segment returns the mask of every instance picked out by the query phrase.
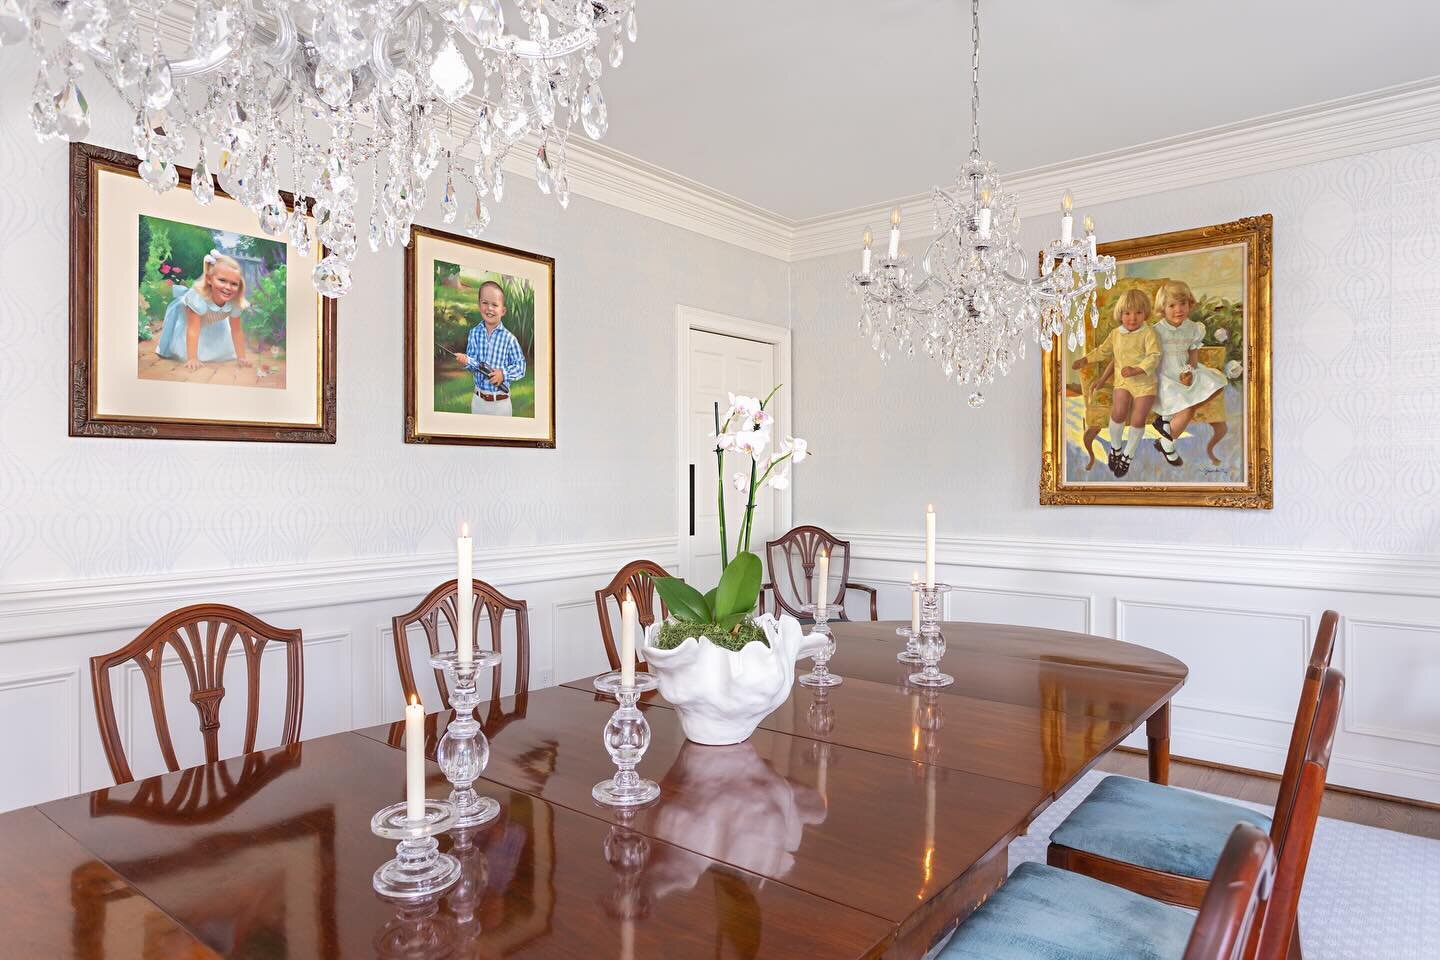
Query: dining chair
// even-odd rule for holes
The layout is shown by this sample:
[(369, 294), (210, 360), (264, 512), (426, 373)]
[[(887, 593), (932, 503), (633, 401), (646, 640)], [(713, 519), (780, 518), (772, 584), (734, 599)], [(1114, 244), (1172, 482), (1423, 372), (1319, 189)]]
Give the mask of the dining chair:
[(1216, 882), (1210, 886), (1197, 914), (1076, 873), (1033, 862), (1022, 863), (977, 910), (960, 924), (936, 960), (1136, 960), (1265, 960), (1255, 949), (1256, 930), (1267, 918), (1276, 867), (1270, 839), (1261, 828), (1241, 822), (1230, 831), (1215, 870)]
[(803, 610), (804, 605), (814, 602), (814, 579), (819, 549), (825, 548), (830, 558), (827, 605), (837, 612), (831, 619), (849, 620), (845, 602), (847, 591), (855, 590), (869, 595), (869, 620), (878, 620), (877, 592), (874, 588), (848, 580), (851, 551), (849, 541), (841, 540), (819, 526), (803, 525), (793, 528), (777, 539), (766, 543), (766, 557), (770, 578), (761, 588), (761, 613), (765, 608), (765, 596), (767, 592), (773, 596), (776, 615), (785, 612), (807, 623), (814, 618)]
[[(1238, 820), (1269, 830), (1277, 854), (1276, 898), (1264, 937), (1263, 957), (1302, 957), (1297, 907), (1323, 794), (1344, 690), (1344, 675), (1334, 667), (1323, 670), (1317, 682), (1316, 706), (1294, 763), (1287, 761), (1291, 781), (1283, 785), (1274, 820), (1214, 797), (1126, 778), (1106, 778), (1053, 834), (1048, 863), (1183, 906), (1196, 906), (1214, 884), (1208, 862), (1216, 833), (1223, 833)], [(1105, 797), (1090, 802), (1107, 781), (1129, 781), (1113, 785)]]
[[(514, 692), (517, 697), (528, 694), (530, 645), (527, 602), (510, 597), (483, 581), (473, 579), (472, 632), (476, 649), (505, 653), (503, 626), (508, 614), (514, 617), (514, 652), (505, 659), (513, 662)], [(440, 624), (442, 616), (449, 629), (452, 643), (458, 632), (457, 620), (458, 580), (452, 579), (437, 586), (412, 610), (392, 618), (392, 633), (403, 696), (407, 703), (419, 699), (408, 638), (411, 626), (417, 625), (422, 629), (431, 655), (441, 652)], [(489, 701), (496, 704), (502, 696), (504, 666), (503, 662), (490, 672), (491, 693)], [(444, 709), (451, 709), (450, 694), (444, 673), (436, 668), (433, 673)], [(489, 646), (482, 644), (481, 621), (489, 621)]]
[(1047, 859), (1050, 864), (1094, 876), (1147, 895), (1192, 908), (1198, 906), (1230, 827), (1240, 815), (1270, 831), (1278, 852), (1283, 851), (1289, 826), (1297, 773), (1316, 721), (1321, 682), (1332, 658), (1340, 615), (1328, 610), (1322, 616), (1304, 678), (1273, 819), (1222, 800), (1122, 776), (1107, 777), (1052, 833)]
[(167, 648), (175, 652), (189, 686), (189, 700), (197, 712), (206, 763), (218, 761), (221, 704), (226, 694), (225, 669), (233, 647), (238, 641), (246, 662), (246, 723), (242, 753), (253, 753), (258, 729), (262, 654), (270, 641), (286, 645), (287, 692), (280, 745), (286, 746), (299, 741), (303, 700), (303, 650), (301, 630), (277, 628), (236, 607), (220, 604), (196, 604), (172, 612), (152, 623), (136, 639), (115, 651), (90, 658), (92, 686), (102, 746), (117, 785), (134, 780), (114, 710), (111, 669), (133, 660), (146, 683), (153, 723), (163, 759), (169, 772), (179, 770), (165, 705), (163, 665)]
[[(655, 604), (659, 599), (661, 619), (668, 617), (668, 609), (653, 588), (653, 579), (671, 576), (662, 565), (650, 560), (635, 560), (623, 566), (606, 586), (595, 591), (595, 600), (602, 638), (610, 668), (617, 671), (620, 667), (619, 652), (606, 600), (613, 601), (618, 612), (627, 588), (637, 606), (638, 622), (643, 631), (656, 621)], [(637, 659), (636, 670), (647, 670), (645, 664)]]

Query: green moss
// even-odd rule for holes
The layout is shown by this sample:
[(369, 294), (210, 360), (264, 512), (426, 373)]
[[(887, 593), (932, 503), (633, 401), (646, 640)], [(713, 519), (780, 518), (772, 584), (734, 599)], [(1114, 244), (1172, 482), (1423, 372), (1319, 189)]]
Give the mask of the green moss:
[(676, 648), (688, 637), (705, 637), (717, 646), (736, 652), (751, 642), (759, 642), (768, 645), (764, 632), (753, 620), (747, 618), (741, 622), (733, 633), (713, 623), (699, 623), (681, 620), (668, 620), (662, 625), (655, 643), (662, 651)]

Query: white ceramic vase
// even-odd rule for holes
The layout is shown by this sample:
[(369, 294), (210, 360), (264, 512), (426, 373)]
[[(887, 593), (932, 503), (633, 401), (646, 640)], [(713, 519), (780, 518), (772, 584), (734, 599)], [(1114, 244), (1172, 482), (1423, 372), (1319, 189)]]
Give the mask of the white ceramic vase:
[(724, 649), (703, 638), (689, 637), (670, 651), (652, 646), (660, 628), (659, 622), (647, 629), (643, 654), (651, 673), (656, 676), (661, 694), (678, 711), (687, 739), (705, 745), (726, 745), (744, 742), (762, 719), (786, 701), (795, 682), (794, 669), (797, 660), (814, 655), (824, 641), (806, 635), (797, 620), (785, 614), (778, 620), (767, 612), (754, 620), (765, 633), (769, 646), (754, 641), (738, 651)]

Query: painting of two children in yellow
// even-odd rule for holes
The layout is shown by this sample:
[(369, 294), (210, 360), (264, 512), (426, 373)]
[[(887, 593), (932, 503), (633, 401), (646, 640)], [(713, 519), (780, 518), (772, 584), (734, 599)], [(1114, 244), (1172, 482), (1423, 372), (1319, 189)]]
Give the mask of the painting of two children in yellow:
[(1120, 262), (1116, 286), (1101, 292), (1099, 324), (1086, 330), (1086, 342), (1065, 353), (1064, 434), (1066, 481), (1074, 483), (1175, 484), (1231, 484), (1245, 481), (1246, 258), (1243, 244)]

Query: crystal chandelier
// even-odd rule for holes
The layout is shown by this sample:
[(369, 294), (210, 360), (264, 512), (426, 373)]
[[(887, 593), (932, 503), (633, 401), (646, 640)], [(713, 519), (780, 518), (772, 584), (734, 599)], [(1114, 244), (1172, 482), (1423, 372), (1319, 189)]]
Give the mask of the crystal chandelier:
[[(1115, 258), (1097, 255), (1093, 221), (1085, 217), (1083, 239), (1075, 240), (1070, 193), (1062, 199), (1061, 237), (1043, 250), (1038, 277), (1030, 277), (1030, 258), (1018, 242), (1020, 223), (1017, 198), (1002, 189), (992, 163), (981, 158), (979, 130), (979, 0), (972, 0), (971, 150), (952, 187), (933, 189), (936, 236), (925, 252), (918, 274), (900, 243), (900, 212), (892, 212), (887, 255), (873, 259), (871, 230), (864, 231), (861, 271), (851, 276), (851, 286), (861, 299), (860, 330), (885, 361), (896, 351), (913, 355), (916, 345), (940, 362), (945, 375), (963, 386), (990, 384), (1024, 356), (1026, 335), (1050, 350), (1052, 338), (1064, 334), (1072, 352), (1084, 345), (1086, 313), (1092, 326), (1098, 322), (1097, 286), (1115, 284)], [(971, 407), (983, 405), (984, 396), (977, 389), (968, 396)]]
[[(607, 32), (609, 65), (617, 68), (636, 33), (635, 0), (510, 0), (383, 0), (189, 0), (190, 18), (161, 15), (168, 0), (0, 0), (0, 43), (28, 43), (39, 64), (30, 114), (38, 137), (83, 140), (90, 128), (89, 107), (80, 85), (89, 68), (110, 83), (134, 115), (133, 140), (140, 176), (159, 193), (177, 185), (176, 164), (190, 144), (199, 150), (191, 185), (196, 202), (209, 204), (218, 185), (256, 213), (263, 233), (289, 239), (304, 254), (319, 241), (327, 253), (315, 269), (315, 285), (328, 297), (344, 297), (362, 231), (371, 250), (408, 243), (411, 225), (425, 204), (429, 177), (443, 167), (442, 220), (454, 223), (462, 207), (457, 185), (468, 182), (466, 230), (477, 236), (492, 219), (486, 201), (500, 201), (504, 191), (503, 161), (514, 146), (529, 138), (539, 190), (569, 205), (566, 146), (576, 119), (590, 138), (600, 140), (608, 126), (598, 49)], [(368, 210), (357, 207), (357, 186), (368, 167), (372, 190)], [(279, 191), (289, 185), (295, 201), (288, 209)]]

